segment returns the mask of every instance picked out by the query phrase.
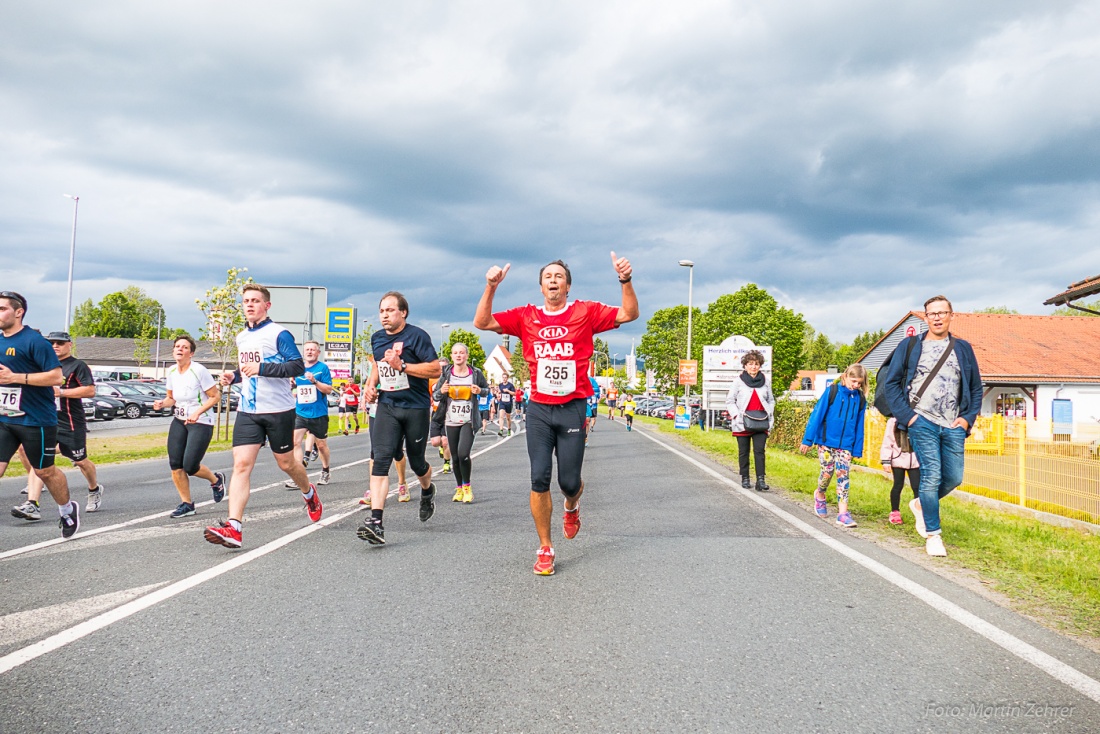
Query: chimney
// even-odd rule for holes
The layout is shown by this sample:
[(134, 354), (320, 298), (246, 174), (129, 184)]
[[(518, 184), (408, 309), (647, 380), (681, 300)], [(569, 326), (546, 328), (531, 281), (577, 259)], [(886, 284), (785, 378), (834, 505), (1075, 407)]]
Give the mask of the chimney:
[(503, 348), (510, 353), (511, 352), (510, 345), (510, 335), (505, 334), (507, 335), (503, 335)]

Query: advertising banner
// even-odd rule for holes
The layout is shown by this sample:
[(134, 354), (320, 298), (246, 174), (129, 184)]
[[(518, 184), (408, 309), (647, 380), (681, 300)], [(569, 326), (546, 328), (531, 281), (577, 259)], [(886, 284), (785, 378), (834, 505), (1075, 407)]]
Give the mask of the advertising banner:
[(340, 308), (327, 308), (325, 314), (324, 355), (323, 359), (329, 367), (333, 380), (333, 384), (339, 386), (352, 380), (353, 350), (355, 323), (355, 309), (350, 307)]
[(679, 360), (679, 385), (696, 385), (698, 381), (698, 362), (695, 360)]

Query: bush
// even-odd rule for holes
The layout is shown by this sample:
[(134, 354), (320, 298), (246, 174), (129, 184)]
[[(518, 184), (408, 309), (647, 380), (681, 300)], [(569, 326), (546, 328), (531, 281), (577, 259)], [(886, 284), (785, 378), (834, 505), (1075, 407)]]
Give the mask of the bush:
[(789, 450), (796, 450), (801, 445), (807, 422), (815, 404), (787, 399), (781, 399), (776, 401), (775, 412), (775, 421), (768, 442), (771, 447)]

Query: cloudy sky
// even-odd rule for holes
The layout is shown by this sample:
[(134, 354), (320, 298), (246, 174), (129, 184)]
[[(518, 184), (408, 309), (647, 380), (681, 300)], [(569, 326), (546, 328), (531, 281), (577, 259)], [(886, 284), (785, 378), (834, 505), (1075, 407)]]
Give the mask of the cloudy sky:
[(643, 317), (610, 336), (612, 351), (626, 353), (656, 309), (686, 302), (688, 278), (678, 259), (694, 260), (696, 306), (755, 281), (836, 341), (891, 324), (930, 294), (947, 293), (960, 311), (1003, 304), (1025, 313), (1049, 313), (1040, 303), (1073, 281), (1100, 273), (1100, 3), (1053, 0), (659, 2), (480, 1), (152, 3), (138, 0), (74, 3), (39, 0), (0, 8), (0, 286), (29, 296), (31, 325), (57, 329), (63, 320), (73, 202), (62, 194), (80, 195), (74, 303), (136, 283), (165, 304), (170, 324), (197, 330), (201, 320), (193, 299), (239, 265), (264, 284), (327, 286), (331, 306), (354, 302), (372, 316), (381, 291), (400, 288), (413, 305), (410, 319), (437, 335), (442, 321), (468, 328), (490, 264), (513, 263), (496, 305), (536, 302), (538, 266), (560, 256), (574, 268), (573, 297), (619, 302), (609, 251), (631, 258)]

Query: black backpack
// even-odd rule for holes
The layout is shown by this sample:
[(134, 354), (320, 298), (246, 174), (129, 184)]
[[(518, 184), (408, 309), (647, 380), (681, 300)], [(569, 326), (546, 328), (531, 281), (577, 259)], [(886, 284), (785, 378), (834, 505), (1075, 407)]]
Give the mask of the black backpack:
[[(899, 350), (895, 349), (876, 372), (876, 380), (875, 393), (873, 401), (873, 405), (881, 415), (888, 418), (894, 416), (890, 408), (881, 379)], [(908, 337), (903, 366), (903, 374), (907, 374), (908, 361), (919, 337)]]

